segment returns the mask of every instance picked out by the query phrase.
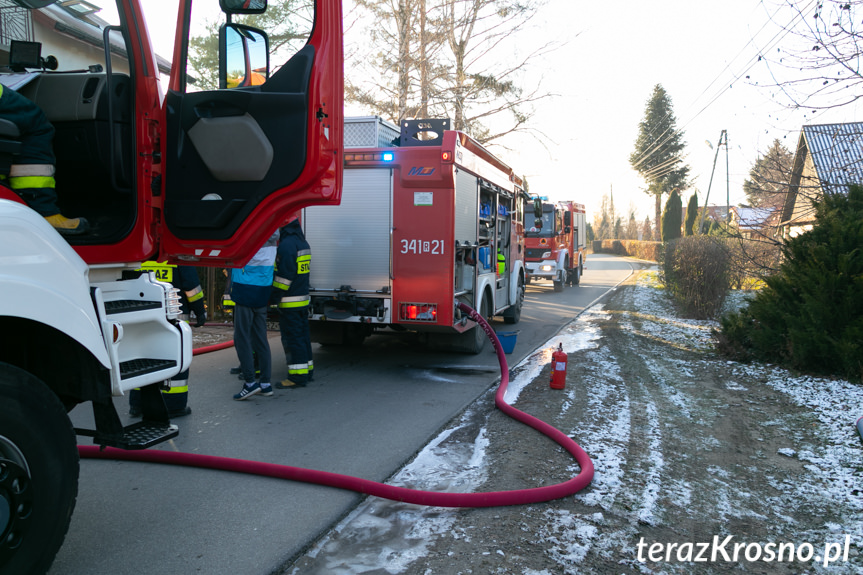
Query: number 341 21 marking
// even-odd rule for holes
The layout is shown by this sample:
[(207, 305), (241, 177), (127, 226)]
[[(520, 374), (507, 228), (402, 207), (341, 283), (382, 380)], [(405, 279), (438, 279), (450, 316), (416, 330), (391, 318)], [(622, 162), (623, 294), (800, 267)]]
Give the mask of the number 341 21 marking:
[(401, 239), (401, 254), (417, 254), (444, 255), (445, 251), (445, 244), (443, 240), (435, 240)]

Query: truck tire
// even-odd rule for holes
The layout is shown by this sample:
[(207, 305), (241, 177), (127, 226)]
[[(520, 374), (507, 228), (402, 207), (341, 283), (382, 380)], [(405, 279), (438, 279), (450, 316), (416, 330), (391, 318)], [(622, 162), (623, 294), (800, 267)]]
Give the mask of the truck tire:
[[(477, 325), (475, 327), (465, 332), (453, 336), (453, 347), (454, 351), (475, 355), (481, 353), (485, 347), (488, 341), (488, 337), (482, 328)], [(489, 297), (484, 297), (482, 302), (478, 311), (481, 316), (486, 319), (490, 318), (490, 311)]]
[(564, 290), (566, 279), (566, 273), (565, 268), (553, 282), (553, 286), (554, 292), (561, 292)]
[(0, 363), (0, 573), (43, 574), (48, 571), (67, 533), (77, 496), (79, 463), (75, 432), (61, 401), (43, 382), (26, 371), (6, 363)]
[(516, 302), (505, 311), (503, 315), (506, 324), (515, 324), (519, 322), (524, 301), (525, 295), (525, 287), (522, 279), (519, 278), (518, 288)]
[(582, 274), (582, 265), (580, 259), (578, 265), (574, 268), (573, 273), (573, 285), (580, 285), (580, 278)]

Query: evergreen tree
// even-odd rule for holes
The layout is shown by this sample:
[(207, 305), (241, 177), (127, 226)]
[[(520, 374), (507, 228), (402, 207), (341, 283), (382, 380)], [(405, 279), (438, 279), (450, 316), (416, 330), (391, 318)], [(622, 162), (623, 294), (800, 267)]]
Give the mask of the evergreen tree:
[(783, 247), (783, 261), (777, 274), (765, 278), (767, 287), (759, 291), (746, 309), (723, 318), (719, 338), (720, 350), (735, 358), (778, 362), (795, 369), (827, 375), (838, 375), (857, 381), (863, 381), (863, 280), (863, 187), (854, 185), (847, 194), (827, 194), (816, 206), (815, 224), (812, 230), (790, 239)]
[(662, 232), (661, 241), (665, 242), (680, 238), (681, 237), (682, 215), (682, 202), (676, 188), (671, 193), (666, 203), (661, 222), (661, 230)]
[(646, 216), (641, 229), (642, 234), (641, 241), (654, 241), (654, 228), (650, 220), (649, 216)]
[(689, 167), (683, 164), (682, 153), (685, 147), (682, 131), (677, 128), (670, 98), (662, 86), (658, 83), (654, 88), (653, 93), (647, 104), (643, 120), (639, 123), (639, 132), (635, 145), (635, 149), (630, 156), (630, 164), (644, 179), (648, 186), (646, 192), (655, 196), (655, 221), (658, 227), (661, 218), (661, 203), (662, 195), (676, 188), (684, 189), (688, 186), (687, 182)]
[(689, 236), (695, 233), (696, 222), (698, 215), (698, 201), (697, 194), (693, 193), (688, 203), (686, 214), (686, 219), (684, 225), (684, 236)]
[(759, 156), (750, 170), (748, 179), (744, 181), (743, 187), (749, 204), (753, 207), (781, 208), (790, 181), (793, 162), (793, 154), (783, 146), (779, 139), (774, 139), (770, 148), (764, 156)]

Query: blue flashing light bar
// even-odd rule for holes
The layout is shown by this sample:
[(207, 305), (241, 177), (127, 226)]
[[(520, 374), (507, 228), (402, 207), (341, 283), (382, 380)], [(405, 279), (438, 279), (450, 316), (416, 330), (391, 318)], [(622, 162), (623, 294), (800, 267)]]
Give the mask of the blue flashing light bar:
[(394, 159), (394, 153), (390, 152), (384, 152), (382, 155), (382, 161), (387, 162), (392, 162)]

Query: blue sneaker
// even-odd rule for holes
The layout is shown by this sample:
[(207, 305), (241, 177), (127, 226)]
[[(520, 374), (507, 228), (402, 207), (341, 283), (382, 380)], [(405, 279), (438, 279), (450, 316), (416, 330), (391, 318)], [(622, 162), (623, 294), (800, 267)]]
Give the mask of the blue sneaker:
[(260, 394), (264, 396), (270, 397), (274, 395), (273, 386), (268, 383), (261, 383), (260, 386)]
[(244, 400), (262, 391), (259, 382), (254, 382), (251, 384), (245, 384), (239, 393), (236, 394), (232, 397), (236, 400)]

